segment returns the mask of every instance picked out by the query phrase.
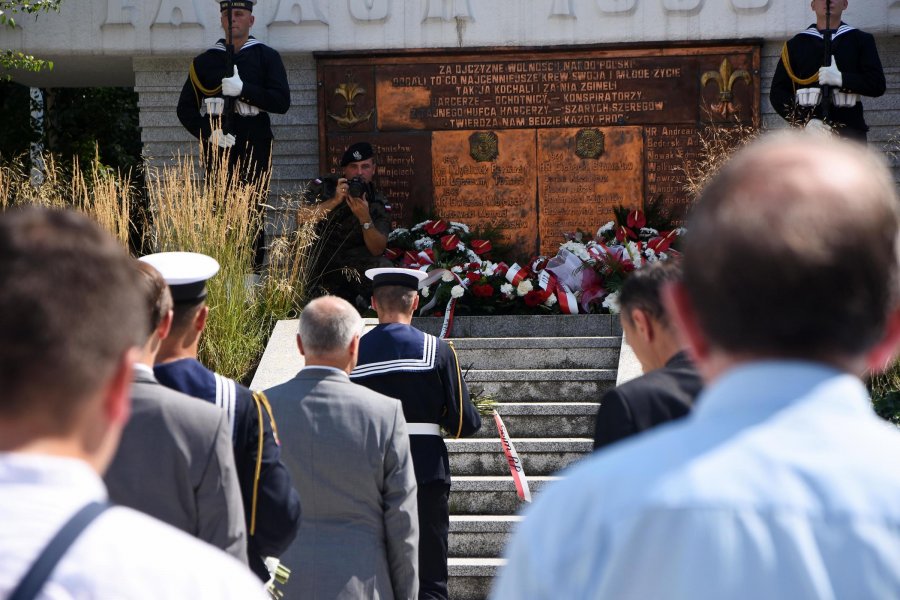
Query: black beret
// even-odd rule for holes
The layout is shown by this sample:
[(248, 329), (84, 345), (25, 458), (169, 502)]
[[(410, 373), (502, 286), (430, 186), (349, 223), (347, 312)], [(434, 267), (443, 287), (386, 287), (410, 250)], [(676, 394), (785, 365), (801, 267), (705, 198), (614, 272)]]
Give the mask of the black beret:
[(348, 147), (344, 153), (341, 160), (341, 168), (351, 163), (366, 160), (374, 156), (374, 151), (372, 145), (366, 142), (358, 142)]

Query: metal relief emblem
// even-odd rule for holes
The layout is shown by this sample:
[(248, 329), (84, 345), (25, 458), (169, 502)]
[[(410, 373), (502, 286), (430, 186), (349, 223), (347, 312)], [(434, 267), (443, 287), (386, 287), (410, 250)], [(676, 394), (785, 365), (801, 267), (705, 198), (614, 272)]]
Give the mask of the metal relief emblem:
[(752, 85), (752, 79), (749, 72), (742, 69), (734, 71), (729, 59), (725, 58), (721, 63), (718, 71), (705, 71), (701, 77), (701, 88), (705, 88), (710, 81), (715, 81), (719, 91), (718, 97), (719, 101), (711, 105), (712, 110), (723, 117), (727, 117), (740, 111), (741, 106), (733, 101), (733, 86), (738, 80), (742, 80), (748, 85)]
[(605, 152), (605, 137), (603, 133), (597, 129), (582, 129), (577, 132), (575, 139), (576, 143), (575, 152), (577, 156), (583, 159), (597, 159)]
[(346, 102), (343, 116), (328, 112), (328, 116), (336, 122), (341, 128), (349, 128), (359, 123), (367, 121), (375, 112), (374, 108), (363, 114), (356, 114), (354, 110), (355, 104), (355, 100), (358, 96), (366, 94), (366, 90), (353, 81), (352, 83), (348, 75), (348, 82), (339, 85), (335, 88), (334, 95), (342, 96)]
[(488, 162), (496, 160), (499, 154), (499, 146), (497, 133), (491, 132), (477, 132), (469, 136), (470, 156), (477, 162)]

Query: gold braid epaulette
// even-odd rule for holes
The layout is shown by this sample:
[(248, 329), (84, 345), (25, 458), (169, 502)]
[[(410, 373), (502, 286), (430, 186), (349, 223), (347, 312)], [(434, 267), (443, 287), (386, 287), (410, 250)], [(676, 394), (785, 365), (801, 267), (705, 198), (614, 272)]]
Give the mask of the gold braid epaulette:
[(189, 75), (194, 91), (198, 108), (201, 104), (198, 91), (208, 97), (214, 96), (220, 93), (222, 88), (221, 84), (214, 88), (210, 89), (203, 86), (195, 69), (194, 62), (192, 61), (189, 68)]
[(459, 425), (456, 433), (455, 438), (459, 439), (461, 435), (463, 424), (463, 417), (464, 413), (463, 402), (462, 377), (457, 354), (451, 341), (447, 343), (453, 355), (454, 359), (457, 376), (457, 385), (459, 404)]
[(785, 42), (782, 49), (781, 56), (782, 62), (784, 65), (787, 73), (791, 80), (796, 84), (805, 86), (817, 82), (819, 78), (818, 71), (817, 71), (810, 77), (803, 79), (797, 77), (794, 73), (791, 67), (789, 54), (787, 44), (787, 42)]
[(248, 534), (251, 536), (255, 534), (259, 484), (264, 450), (263, 444), (264, 434), (263, 411), (265, 411), (273, 431), (273, 436), (276, 443), (280, 445), (275, 421), (272, 409), (264, 393), (260, 391), (252, 391), (252, 397), (257, 411), (259, 431), (258, 436), (257, 454), (254, 475), (251, 505), (251, 520)]

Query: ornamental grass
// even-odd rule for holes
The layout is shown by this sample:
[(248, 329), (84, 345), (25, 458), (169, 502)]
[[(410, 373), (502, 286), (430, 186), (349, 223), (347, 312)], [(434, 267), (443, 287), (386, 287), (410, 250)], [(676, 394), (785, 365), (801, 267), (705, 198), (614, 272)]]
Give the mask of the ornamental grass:
[[(207, 177), (195, 157), (177, 157), (173, 164), (148, 170), (145, 191), (134, 188), (129, 173), (116, 172), (102, 165), (97, 157), (86, 169), (76, 162), (66, 169), (54, 156), (44, 156), (43, 167), (33, 175), (23, 158), (0, 165), (0, 210), (28, 204), (75, 209), (90, 216), (134, 254), (170, 251), (186, 251), (206, 253), (220, 262), (220, 272), (208, 282), (210, 314), (200, 348), (200, 360), (210, 368), (228, 377), (247, 382), (257, 366), (276, 321), (296, 317), (307, 298), (307, 271), (317, 215), (301, 209), (289, 196), (274, 209), (263, 202), (268, 196), (268, 183), (248, 184), (229, 180), (224, 161), (214, 166)], [(269, 263), (261, 276), (253, 276), (253, 240), (263, 226), (267, 208), (279, 235), (269, 247)]]

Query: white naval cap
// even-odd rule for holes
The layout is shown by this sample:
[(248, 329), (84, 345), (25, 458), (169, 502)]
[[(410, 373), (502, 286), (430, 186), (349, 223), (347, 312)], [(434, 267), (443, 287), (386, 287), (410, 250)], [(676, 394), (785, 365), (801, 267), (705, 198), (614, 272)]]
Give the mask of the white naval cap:
[(207, 296), (206, 281), (215, 275), (220, 269), (219, 263), (213, 258), (204, 254), (191, 252), (162, 252), (140, 257), (139, 260), (148, 263), (157, 269), (169, 286), (174, 302), (189, 302), (200, 301)]
[(421, 281), (427, 277), (427, 273), (419, 270), (404, 268), (387, 267), (367, 269), (364, 274), (373, 281), (373, 289), (381, 286), (392, 285), (407, 287), (414, 290), (418, 289)]

